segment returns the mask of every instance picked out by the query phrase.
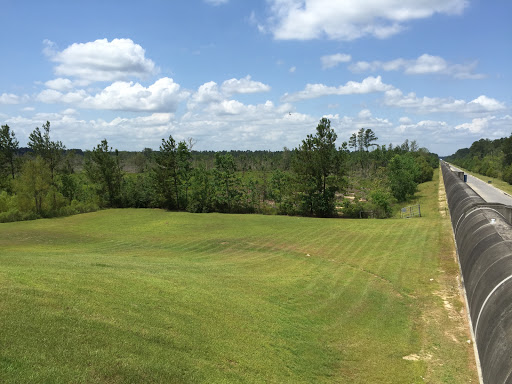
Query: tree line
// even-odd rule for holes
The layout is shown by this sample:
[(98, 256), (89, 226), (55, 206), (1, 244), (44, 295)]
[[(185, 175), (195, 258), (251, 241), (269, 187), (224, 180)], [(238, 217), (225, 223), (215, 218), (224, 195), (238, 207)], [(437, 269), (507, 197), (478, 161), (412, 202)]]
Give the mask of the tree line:
[(463, 148), (458, 150), (453, 154), (445, 158), (445, 160), (470, 171), (494, 178), (500, 178), (512, 185), (512, 135), (508, 137), (492, 140), (483, 138), (473, 142), (469, 148)]
[[(29, 134), (28, 149), (22, 151), (14, 133), (7, 124), (0, 129), (0, 221), (10, 221), (75, 214), (105, 208), (162, 208), (170, 210), (197, 212), (254, 213), (333, 217), (337, 216), (356, 217), (361, 211), (374, 210), (378, 218), (390, 216), (392, 204), (406, 200), (414, 194), (417, 184), (431, 179), (438, 161), (437, 156), (407, 140), (400, 146), (378, 145), (375, 133), (370, 129), (361, 129), (340, 146), (336, 146), (337, 136), (328, 119), (324, 118), (317, 124), (316, 133), (308, 135), (296, 149), (272, 152), (266, 151), (197, 152), (193, 150), (194, 140), (177, 141), (171, 136), (163, 140), (158, 150), (145, 149), (134, 153), (121, 152), (110, 147), (106, 138), (88, 151), (67, 150), (62, 142), (52, 140), (49, 121)], [(130, 171), (126, 171), (128, 162)]]

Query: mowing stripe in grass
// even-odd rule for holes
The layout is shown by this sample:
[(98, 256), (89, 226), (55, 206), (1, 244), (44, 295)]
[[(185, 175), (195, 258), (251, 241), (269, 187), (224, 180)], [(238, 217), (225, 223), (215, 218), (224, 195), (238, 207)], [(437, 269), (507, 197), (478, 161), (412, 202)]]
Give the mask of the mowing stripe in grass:
[[(0, 225), (0, 382), (136, 382), (345, 383), (400, 383), (421, 382), (421, 375), (432, 382), (467, 382), (474, 376), (461, 368), (467, 365), (466, 345), (456, 343), (443, 332), (454, 332), (454, 320), (442, 316), (436, 323), (431, 316), (444, 314), (443, 304), (433, 293), (438, 287), (429, 280), (439, 276), (440, 218), (426, 211), (430, 218), (410, 220), (341, 220), (249, 215), (191, 214), (149, 210), (111, 210), (53, 220), (5, 224)], [(403, 360), (404, 356), (424, 351), (435, 359)], [(436, 363), (436, 357), (443, 358), (444, 365)]]

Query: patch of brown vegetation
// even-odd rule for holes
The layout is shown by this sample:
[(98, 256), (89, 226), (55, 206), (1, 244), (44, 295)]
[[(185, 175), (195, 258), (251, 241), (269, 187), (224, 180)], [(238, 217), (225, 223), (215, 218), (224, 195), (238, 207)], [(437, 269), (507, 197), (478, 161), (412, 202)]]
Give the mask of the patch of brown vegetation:
[(441, 171), (439, 171), (439, 191), (438, 195), (439, 207), (440, 216), (444, 218), (448, 216), (448, 209), (446, 193), (445, 189), (443, 176)]
[(420, 360), (427, 361), (432, 359), (432, 355), (430, 354), (426, 354), (423, 352), (419, 354), (412, 354), (403, 357), (404, 360), (413, 361), (418, 361)]

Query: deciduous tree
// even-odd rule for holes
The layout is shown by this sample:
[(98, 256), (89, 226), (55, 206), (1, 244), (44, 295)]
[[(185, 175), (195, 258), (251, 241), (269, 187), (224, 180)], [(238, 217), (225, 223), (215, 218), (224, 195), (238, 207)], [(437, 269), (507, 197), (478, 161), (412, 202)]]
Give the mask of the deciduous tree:
[(40, 156), (37, 156), (33, 159), (29, 159), (23, 163), (19, 177), (17, 177), (15, 184), (15, 189), (19, 199), (22, 211), (33, 211), (35, 214), (40, 216), (46, 214), (43, 210), (45, 200), (51, 188), (51, 175), (46, 163)]

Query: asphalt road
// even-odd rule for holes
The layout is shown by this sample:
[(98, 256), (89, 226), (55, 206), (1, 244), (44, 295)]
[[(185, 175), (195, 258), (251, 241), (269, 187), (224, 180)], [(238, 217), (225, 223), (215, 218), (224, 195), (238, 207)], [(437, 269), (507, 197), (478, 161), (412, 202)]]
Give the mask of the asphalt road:
[[(468, 174), (467, 177), (467, 184), (487, 202), (490, 203), (500, 203), (508, 205), (512, 205), (512, 197), (496, 187)], [(452, 165), (449, 166), (453, 169), (451, 170), (462, 171)]]

